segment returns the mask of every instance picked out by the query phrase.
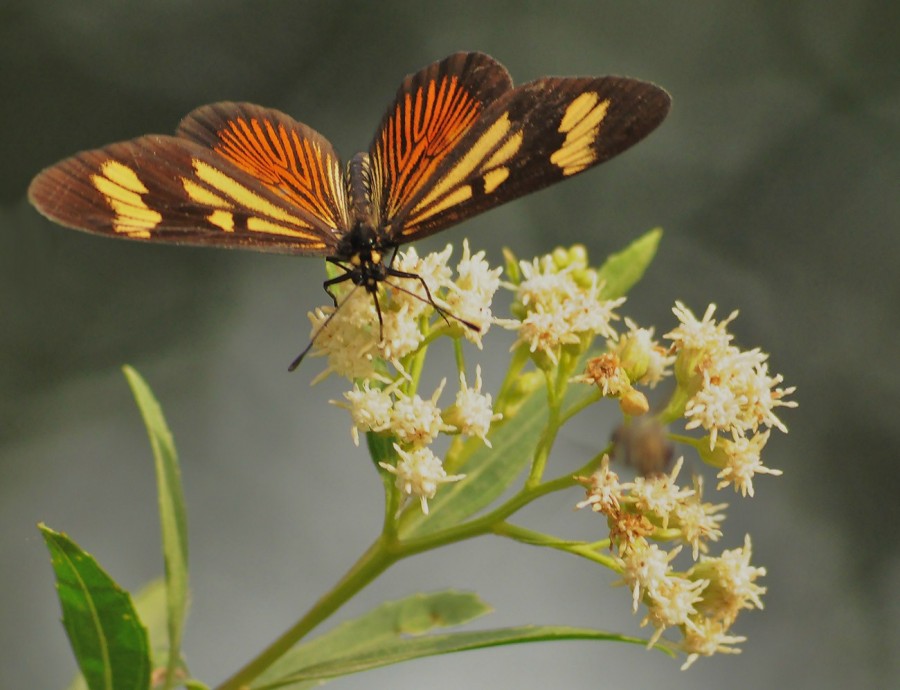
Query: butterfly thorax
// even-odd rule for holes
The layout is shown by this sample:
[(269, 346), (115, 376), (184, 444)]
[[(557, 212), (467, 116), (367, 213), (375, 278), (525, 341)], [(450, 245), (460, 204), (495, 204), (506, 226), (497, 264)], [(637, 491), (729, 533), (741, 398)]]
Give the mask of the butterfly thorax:
[(358, 153), (349, 161), (347, 169), (347, 188), (352, 228), (342, 237), (334, 257), (349, 263), (350, 280), (357, 285), (364, 286), (367, 291), (375, 293), (379, 282), (384, 280), (387, 274), (387, 267), (384, 263), (384, 251), (392, 249), (385, 241), (378, 227), (375, 208), (372, 197), (371, 171), (368, 153)]

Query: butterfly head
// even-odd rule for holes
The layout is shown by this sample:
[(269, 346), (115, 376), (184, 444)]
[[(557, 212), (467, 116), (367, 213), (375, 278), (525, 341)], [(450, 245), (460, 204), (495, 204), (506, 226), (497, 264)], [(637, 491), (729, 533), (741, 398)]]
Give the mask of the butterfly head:
[(388, 273), (389, 268), (384, 262), (384, 252), (385, 248), (375, 230), (367, 224), (358, 223), (342, 239), (332, 261), (343, 267), (347, 272), (343, 278), (350, 281), (355, 285), (363, 287), (370, 293), (375, 293), (380, 282), (384, 281)]

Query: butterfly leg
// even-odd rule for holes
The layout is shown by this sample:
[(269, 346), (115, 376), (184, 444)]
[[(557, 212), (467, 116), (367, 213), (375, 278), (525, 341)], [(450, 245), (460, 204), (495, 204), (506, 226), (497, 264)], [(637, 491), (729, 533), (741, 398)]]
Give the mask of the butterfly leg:
[[(386, 271), (388, 275), (394, 277), (414, 280), (418, 280), (422, 286), (425, 292), (427, 297), (426, 301), (430, 304), (449, 326), (451, 318), (461, 323), (473, 331), (480, 332), (480, 328), (476, 325), (470, 322), (460, 318), (447, 311), (436, 303), (426, 282), (422, 276), (418, 274), (401, 271), (389, 267)], [(395, 285), (393, 286), (414, 296), (415, 294), (399, 286)]]
[(353, 275), (350, 269), (343, 265), (342, 263), (330, 258), (325, 260), (335, 265), (345, 271), (345, 273), (332, 279), (326, 280), (323, 284), (323, 288), (332, 300), (334, 307), (338, 306), (336, 295), (330, 289), (332, 285), (335, 285), (346, 281), (352, 279)]

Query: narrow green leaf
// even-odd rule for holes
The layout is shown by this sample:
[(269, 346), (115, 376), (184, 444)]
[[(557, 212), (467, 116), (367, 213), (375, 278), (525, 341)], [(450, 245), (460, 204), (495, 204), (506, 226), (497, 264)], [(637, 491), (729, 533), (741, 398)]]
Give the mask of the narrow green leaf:
[[(304, 668), (395, 642), (402, 635), (420, 635), (435, 629), (460, 625), (491, 612), (491, 608), (475, 594), (449, 590), (440, 592), (414, 595), (405, 599), (387, 602), (360, 617), (343, 623), (313, 640), (293, 648), (254, 682), (250, 688), (265, 687)], [(297, 690), (320, 683), (303, 681), (289, 686), (292, 690)]]
[(148, 690), (150, 681), (151, 663), (147, 633), (136, 612), (128, 593), (118, 586), (90, 555), (85, 552), (67, 536), (41, 524), (40, 529), (51, 555), (58, 594), (63, 613), (63, 622), (78, 664), (90, 690)]
[(626, 295), (630, 290), (641, 278), (654, 257), (663, 233), (659, 227), (646, 233), (619, 252), (610, 255), (598, 271), (599, 276), (603, 283), (602, 297), (606, 299), (613, 299)]
[(174, 687), (175, 679), (181, 663), (181, 644), (188, 603), (188, 553), (186, 512), (177, 455), (173, 439), (160, 407), (149, 387), (135, 369), (125, 366), (123, 370), (142, 415), (149, 436), (155, 464), (165, 570), (168, 620), (168, 659), (166, 665), (166, 688)]
[[(266, 684), (253, 686), (254, 690), (271, 690), (293, 686), (297, 682), (319, 680), (350, 674), (425, 657), (491, 647), (525, 643), (570, 640), (614, 641), (645, 645), (645, 640), (597, 630), (564, 626), (524, 626), (510, 628), (426, 636), (416, 638), (396, 640), (333, 660), (309, 666), (289, 676)], [(656, 646), (659, 650), (672, 655), (672, 651), (663, 646)]]
[[(400, 535), (402, 539), (421, 537), (438, 530), (453, 526), (472, 516), (495, 501), (531, 463), (538, 440), (547, 422), (547, 410), (546, 391), (541, 388), (534, 391), (518, 410), (514, 418), (506, 420), (490, 434), (492, 449), (483, 445), (470, 456), (458, 471), (467, 476), (462, 481), (442, 486), (433, 500), (429, 501), (429, 515), (425, 516), (419, 511), (410, 511), (401, 522)], [(593, 394), (593, 388), (586, 386), (572, 386), (568, 391), (564, 405), (566, 409)]]

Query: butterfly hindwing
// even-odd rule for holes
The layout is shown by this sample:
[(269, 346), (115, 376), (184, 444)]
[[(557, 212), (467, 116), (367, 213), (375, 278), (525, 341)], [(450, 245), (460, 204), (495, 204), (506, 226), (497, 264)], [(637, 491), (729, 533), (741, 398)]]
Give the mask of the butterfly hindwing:
[(484, 110), (462, 140), (424, 183), (420, 185), (391, 220), (388, 235), (399, 244), (431, 234), (491, 208), (579, 173), (616, 155), (642, 139), (660, 124), (668, 112), (670, 99), (665, 91), (649, 83), (618, 77), (597, 78), (543, 78), (506, 92)]
[(448, 158), (453, 157), (464, 139), (479, 122), (484, 110), (513, 87), (506, 69), (492, 58), (482, 53), (456, 53), (409, 76), (404, 80), (375, 135), (369, 153), (372, 178), (372, 200), (377, 221), (387, 227), (414, 196), (433, 184), (435, 173)]
[(34, 179), (29, 189), (29, 199), (44, 215), (63, 225), (100, 234), (154, 242), (248, 248), (262, 251), (329, 255), (337, 243), (335, 230), (301, 207), (289, 203), (281, 196), (207, 147), (180, 137), (150, 135), (78, 154), (45, 170)]
[(330, 142), (318, 132), (278, 111), (247, 103), (220, 102), (198, 108), (185, 117), (179, 125), (177, 135), (208, 147), (283, 198), (317, 218), (322, 225), (344, 232), (349, 229), (350, 223), (342, 165)]

